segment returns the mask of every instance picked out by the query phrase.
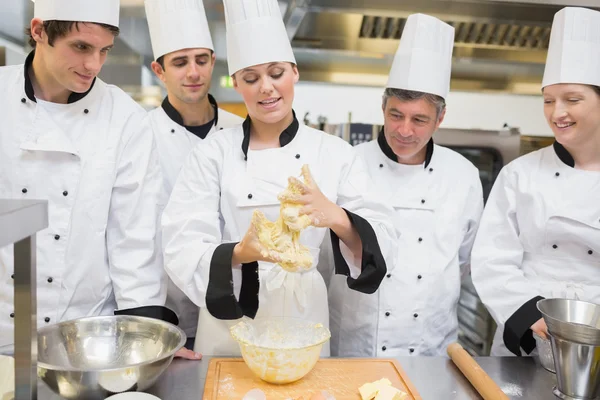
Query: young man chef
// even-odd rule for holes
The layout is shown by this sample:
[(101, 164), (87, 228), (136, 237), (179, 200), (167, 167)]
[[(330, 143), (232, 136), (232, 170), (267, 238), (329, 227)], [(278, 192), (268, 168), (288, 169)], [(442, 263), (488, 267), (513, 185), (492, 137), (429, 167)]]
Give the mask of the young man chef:
[[(241, 124), (244, 119), (218, 108), (216, 100), (208, 93), (215, 61), (214, 49), (202, 0), (194, 0), (183, 2), (168, 0), (145, 0), (145, 6), (155, 60), (152, 64), (152, 68), (157, 77), (165, 84), (167, 94), (160, 107), (149, 113), (157, 145), (159, 158), (164, 180), (166, 194), (170, 195), (180, 170), (189, 152), (204, 139), (219, 130)], [(167, 306), (178, 314), (180, 325), (188, 337), (187, 349), (193, 348), (198, 318), (198, 307), (180, 290), (169, 279)]]
[[(156, 141), (167, 192), (171, 192), (178, 174), (188, 154), (194, 146), (217, 131), (243, 123), (242, 118), (219, 108), (215, 99), (209, 92), (215, 61), (214, 48), (202, 0), (179, 1), (165, 0), (145, 0), (145, 6), (155, 60), (151, 66), (155, 74), (164, 84), (167, 90), (167, 95), (159, 108), (149, 112)], [(181, 327), (188, 333), (195, 332), (194, 316), (181, 320)], [(178, 313), (184, 309), (177, 308)]]
[(473, 250), (473, 282), (479, 295), (498, 325), (492, 347), (492, 356), (529, 355), (537, 345), (532, 333), (545, 337), (547, 328), (536, 303), (544, 297), (575, 299), (600, 304), (600, 166), (600, 30), (600, 12), (584, 8), (566, 7), (554, 16), (542, 86), (544, 115), (557, 140), (553, 145), (520, 157), (503, 168), (494, 185), (484, 212)]
[(347, 289), (340, 277), (333, 277), (330, 284), (330, 316), (332, 335), (332, 354), (342, 356), (444, 355), (447, 345), (457, 340), (457, 306), (462, 276), (468, 272), (470, 253), (483, 206), (482, 188), (476, 167), (456, 152), (434, 144), (432, 136), (442, 122), (446, 111), (445, 102), (449, 89), (454, 33), (453, 27), (431, 16), (416, 13), (408, 18), (383, 97), (384, 127), (375, 141), (357, 146), (357, 150), (364, 158), (379, 196), (395, 208), (393, 221), (399, 236), (396, 246), (396, 257), (376, 295), (368, 296)]
[[(78, 317), (113, 314), (133, 314), (161, 318), (177, 323), (176, 315), (165, 307), (167, 283), (156, 238), (159, 211), (158, 198), (162, 183), (153, 137), (146, 113), (123, 91), (96, 78), (118, 33), (119, 0), (37, 0), (30, 29), (31, 41), (35, 48), (27, 58), (25, 64), (0, 68), (0, 109), (3, 115), (0, 132), (0, 198), (49, 200), (49, 227), (37, 234), (37, 269), (38, 327)], [(0, 250), (0, 352), (9, 351), (13, 343), (13, 249), (11, 245)]]

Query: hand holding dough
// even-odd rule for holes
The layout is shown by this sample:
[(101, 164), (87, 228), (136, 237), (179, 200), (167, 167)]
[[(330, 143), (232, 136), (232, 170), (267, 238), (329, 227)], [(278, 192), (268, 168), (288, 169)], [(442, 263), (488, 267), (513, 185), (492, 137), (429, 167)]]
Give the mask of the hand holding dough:
[[(290, 177), (288, 181), (288, 186), (278, 197), (278, 199), (281, 203), (280, 216), (291, 231), (296, 231), (298, 232), (313, 224), (309, 215), (299, 215), (304, 205), (300, 202), (301, 196), (306, 193), (305, 184), (304, 184), (296, 178)], [(306, 184), (311, 184), (313, 180), (307, 165), (302, 166), (302, 175), (303, 179)]]
[[(300, 243), (300, 234), (302, 230), (314, 223), (309, 215), (302, 215), (303, 203), (296, 200), (305, 193), (304, 184), (295, 178), (290, 178), (288, 186), (278, 197), (281, 203), (279, 218), (274, 222), (269, 221), (262, 212), (256, 210), (253, 215), (252, 222), (257, 234), (258, 240), (262, 248), (261, 253), (263, 257), (272, 257), (284, 269), (291, 272), (309, 269), (313, 263), (313, 258), (309, 250)], [(303, 165), (302, 170), (304, 179), (312, 181), (307, 165)]]
[(284, 219), (291, 229), (298, 228), (302, 229), (309, 225), (317, 227), (331, 228), (342, 219), (347, 218), (345, 212), (336, 204), (327, 198), (321, 191), (314, 180), (307, 165), (302, 166), (302, 175), (304, 182), (294, 177), (290, 177), (288, 188), (278, 197), (282, 204), (282, 210), (285, 216)]
[(278, 252), (276, 246), (270, 244), (272, 240), (269, 235), (270, 226), (266, 226), (273, 223), (269, 222), (261, 211), (255, 210), (252, 217), (250, 225), (245, 235), (236, 247), (238, 250), (236, 260), (240, 263), (248, 263), (256, 261), (261, 261), (277, 263), (282, 261), (282, 255)]

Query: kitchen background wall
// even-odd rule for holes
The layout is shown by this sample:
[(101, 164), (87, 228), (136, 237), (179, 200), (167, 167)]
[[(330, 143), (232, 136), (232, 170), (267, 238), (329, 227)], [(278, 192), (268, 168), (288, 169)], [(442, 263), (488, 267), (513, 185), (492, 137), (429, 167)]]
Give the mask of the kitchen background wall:
[[(451, 92), (447, 100), (447, 114), (441, 127), (458, 129), (501, 130), (506, 126), (519, 128), (521, 134), (536, 136), (551, 136), (552, 133), (543, 116), (543, 101), (541, 96), (502, 93), (464, 92)], [(371, 124), (382, 124), (383, 120), (381, 105), (384, 84), (380, 87), (345, 85), (311, 82), (302, 82), (302, 70), (300, 70), (300, 81), (296, 86), (294, 106), (297, 116), (301, 118), (308, 112), (310, 121), (316, 124), (318, 116), (327, 117), (327, 122), (334, 124), (348, 122)], [(233, 103), (240, 102), (241, 98), (234, 89), (221, 87), (221, 79), (227, 75), (227, 69), (223, 64), (215, 67), (212, 84), (211, 93), (222, 103)]]

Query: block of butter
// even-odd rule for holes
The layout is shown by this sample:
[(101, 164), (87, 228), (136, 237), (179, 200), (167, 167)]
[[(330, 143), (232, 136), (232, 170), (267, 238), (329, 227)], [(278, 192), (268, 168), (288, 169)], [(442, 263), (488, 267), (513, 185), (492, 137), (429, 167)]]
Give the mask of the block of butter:
[(401, 400), (406, 398), (406, 394), (392, 386), (390, 381), (386, 378), (381, 379), (371, 383), (366, 383), (359, 388), (359, 392), (361, 396), (362, 400)]
[(374, 400), (402, 400), (406, 398), (407, 394), (400, 390), (392, 386), (381, 386)]
[(391, 382), (386, 378), (383, 378), (379, 380), (371, 383), (366, 383), (359, 388), (359, 392), (361, 396), (362, 400), (370, 400), (374, 399), (377, 395), (381, 387), (386, 386), (391, 386)]
[(359, 390), (360, 395), (362, 400), (370, 400), (374, 399), (378, 392), (379, 391), (379, 387), (378, 387), (372, 383), (366, 383), (360, 387)]

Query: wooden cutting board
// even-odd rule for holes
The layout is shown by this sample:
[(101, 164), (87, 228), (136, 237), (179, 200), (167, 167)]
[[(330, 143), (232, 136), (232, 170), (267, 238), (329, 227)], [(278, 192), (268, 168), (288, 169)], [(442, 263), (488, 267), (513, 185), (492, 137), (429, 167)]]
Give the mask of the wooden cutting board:
[(246, 393), (252, 389), (257, 388), (265, 392), (267, 400), (309, 399), (311, 395), (326, 390), (338, 400), (350, 399), (355, 400), (360, 400), (359, 387), (365, 383), (385, 378), (389, 379), (394, 387), (402, 390), (408, 394), (407, 400), (422, 400), (420, 396), (397, 361), (392, 359), (320, 359), (311, 372), (299, 381), (284, 385), (275, 385), (263, 381), (254, 375), (241, 358), (213, 358), (210, 362), (207, 373), (203, 400), (241, 400)]

